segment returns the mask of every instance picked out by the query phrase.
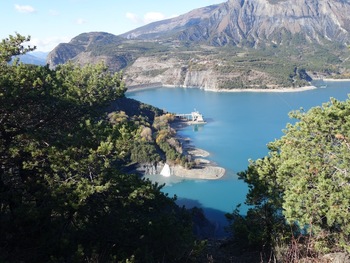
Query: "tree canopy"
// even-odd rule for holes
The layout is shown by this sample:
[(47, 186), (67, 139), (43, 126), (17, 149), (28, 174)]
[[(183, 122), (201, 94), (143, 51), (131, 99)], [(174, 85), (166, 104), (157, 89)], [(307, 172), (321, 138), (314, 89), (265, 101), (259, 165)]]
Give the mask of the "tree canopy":
[(173, 200), (161, 192), (161, 187), (134, 175), (124, 174), (119, 164), (131, 146), (126, 144), (133, 131), (140, 129), (136, 124), (123, 121), (112, 121), (106, 109), (114, 101), (123, 98), (126, 90), (123, 84), (121, 73), (111, 73), (105, 65), (79, 67), (69, 63), (52, 70), (47, 67), (20, 64), (16, 61), (12, 64), (8, 64), (12, 56), (25, 53), (33, 48), (24, 48), (22, 44), (29, 39), (18, 34), (1, 42), (0, 47), (0, 239), (0, 262), (79, 262), (83, 261), (96, 262), (177, 262), (186, 254), (192, 243), (191, 221), (188, 212), (178, 207)]
[(30, 40), (30, 36), (26, 37), (16, 33), (15, 37), (11, 35), (7, 38), (2, 40), (1, 44), (0, 45), (0, 59), (1, 63), (5, 62), (9, 62), (12, 58), (14, 56), (15, 56), (27, 53), (27, 52), (35, 50), (36, 49), (35, 45), (34, 47), (28, 46), (26, 47), (21, 44), (24, 44), (22, 43)]
[[(298, 121), (294, 124), (288, 124), (284, 132), (284, 136), (268, 145), (270, 151), (267, 157), (251, 162), (248, 170), (239, 175), (249, 184), (250, 189), (247, 198), (247, 204), (255, 206), (250, 209), (245, 220), (249, 220), (249, 214), (253, 212), (263, 214), (267, 207), (272, 208), (272, 213), (264, 217), (270, 228), (260, 228), (266, 235), (260, 239), (260, 245), (266, 242), (274, 246), (284, 238), (288, 238), (289, 242), (303, 236), (299, 241), (307, 242), (307, 253), (322, 253), (339, 251), (350, 252), (350, 169), (350, 99), (343, 102), (333, 99), (319, 107), (315, 107), (306, 112), (302, 110), (292, 112), (290, 115)], [(237, 219), (237, 213), (233, 214)], [(285, 231), (289, 227), (291, 231)]]

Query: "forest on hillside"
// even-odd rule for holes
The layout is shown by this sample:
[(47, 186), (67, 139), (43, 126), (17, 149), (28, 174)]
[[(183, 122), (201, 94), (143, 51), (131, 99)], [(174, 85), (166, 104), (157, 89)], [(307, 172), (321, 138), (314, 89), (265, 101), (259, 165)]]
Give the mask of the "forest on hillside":
[[(250, 208), (245, 216), (240, 214), (239, 207), (227, 216), (229, 223), (227, 240), (214, 241), (195, 232), (199, 226), (210, 226), (200, 209), (196, 208), (190, 210), (177, 206), (174, 198), (170, 198), (161, 191), (162, 187), (128, 172), (131, 165), (139, 162), (169, 160), (191, 167), (191, 163), (167, 143), (173, 132), (168, 125), (172, 117), (153, 107), (125, 99), (125, 88), (120, 73), (111, 73), (104, 64), (80, 67), (71, 63), (59, 66), (53, 70), (46, 66), (25, 65), (16, 60), (8, 64), (13, 56), (24, 54), (35, 49), (22, 44), (30, 39), (18, 34), (2, 40), (0, 47), (0, 262), (302, 262), (324, 262), (333, 257), (350, 258), (350, 100), (342, 102), (332, 99), (328, 103), (305, 112), (301, 110), (290, 113), (297, 123), (287, 125), (282, 137), (268, 145), (269, 155), (254, 161), (238, 176), (250, 186), (246, 201)], [(118, 110), (111, 110), (116, 102), (120, 102)], [(119, 108), (126, 103), (130, 106), (128, 110)]]
[[(179, 262), (193, 250), (192, 217), (191, 212), (177, 206), (173, 200), (161, 192), (161, 186), (142, 179), (138, 175), (125, 173), (128, 164), (145, 160), (158, 161), (165, 155), (174, 161), (181, 156), (172, 149), (158, 150), (166, 147), (166, 139), (171, 133), (161, 127), (167, 124), (167, 118), (162, 116), (162, 111), (130, 100), (129, 105), (141, 108), (132, 110), (137, 113), (144, 112), (143, 116), (135, 115), (129, 116), (123, 111), (107, 111), (115, 101), (125, 100), (125, 89), (119, 73), (111, 73), (105, 65), (79, 67), (72, 64), (63, 65), (54, 70), (44, 66), (25, 65), (16, 61), (9, 65), (10, 57), (31, 51), (33, 47), (25, 47), (21, 44), (30, 39), (17, 34), (2, 41), (0, 45), (0, 156), (1, 160), (0, 195), (0, 262), (161, 262)], [(152, 139), (152, 129), (157, 137)]]

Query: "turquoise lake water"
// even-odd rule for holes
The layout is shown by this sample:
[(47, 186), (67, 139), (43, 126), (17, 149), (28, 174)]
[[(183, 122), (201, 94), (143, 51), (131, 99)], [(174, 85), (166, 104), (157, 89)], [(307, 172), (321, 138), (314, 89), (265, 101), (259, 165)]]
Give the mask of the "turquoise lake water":
[[(214, 217), (227, 212), (232, 212), (238, 203), (244, 203), (247, 187), (245, 183), (237, 179), (236, 173), (246, 169), (249, 159), (256, 159), (264, 156), (268, 153), (266, 144), (283, 135), (282, 131), (288, 122), (293, 122), (288, 116), (288, 112), (302, 108), (306, 110), (312, 107), (321, 105), (333, 97), (339, 100), (346, 100), (350, 91), (350, 82), (326, 82), (314, 84), (320, 86), (327, 85), (318, 89), (300, 92), (276, 93), (272, 92), (266, 93), (260, 92), (211, 92), (193, 88), (158, 88), (140, 91), (127, 92), (127, 96), (174, 113), (190, 113), (195, 109), (204, 115), (207, 124), (196, 128), (190, 126), (180, 131), (180, 135), (191, 138), (193, 144), (197, 147), (210, 152), (209, 160), (226, 169), (226, 175), (221, 180), (184, 180), (176, 183), (172, 182), (164, 187), (163, 191), (172, 196), (176, 194), (179, 199), (179, 204), (184, 204), (190, 207), (194, 205), (201, 206), (206, 210), (209, 217)], [(245, 213), (246, 209), (244, 206), (241, 212)]]

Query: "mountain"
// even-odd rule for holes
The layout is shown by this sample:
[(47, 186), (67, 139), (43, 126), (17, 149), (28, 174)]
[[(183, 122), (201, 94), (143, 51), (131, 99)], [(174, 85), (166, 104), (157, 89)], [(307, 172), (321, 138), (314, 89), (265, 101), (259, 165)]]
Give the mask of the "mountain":
[(43, 65), (46, 65), (46, 60), (48, 53), (49, 52), (32, 52), (30, 53), (18, 56), (16, 57), (19, 58), (19, 61), (25, 64)]
[(332, 41), (347, 44), (350, 42), (350, 2), (346, 0), (254, 0), (230, 0), (225, 3), (197, 9), (178, 17), (150, 24), (131, 31), (124, 34), (121, 36), (131, 39), (161, 39), (168, 38), (177, 39), (183, 41), (202, 42), (206, 42), (215, 46), (220, 45), (256, 46), (260, 45), (279, 44), (286, 44), (283, 37), (288, 35), (292, 37), (297, 35), (310, 43), (321, 43), (325, 41)]
[(60, 43), (54, 50), (50, 52), (47, 58), (47, 63), (52, 66), (64, 63), (69, 60), (73, 60), (77, 63), (81, 64), (92, 63), (96, 63), (102, 60), (109, 65), (112, 70), (119, 70), (125, 67), (129, 61), (128, 54), (118, 48), (118, 44), (123, 43), (123, 38), (110, 34), (102, 32), (93, 32), (89, 33), (83, 33), (74, 38), (68, 43)]
[(46, 61), (47, 57), (49, 53), (50, 52), (38, 51), (34, 51), (30, 53), (30, 54), (34, 55), (33, 56)]
[(127, 86), (161, 85), (195, 86), (207, 89), (258, 88), (295, 87), (307, 85), (313, 78), (328, 77), (350, 77), (349, 53), (347, 46), (350, 42), (350, 18), (346, 15), (350, 13), (350, 0), (230, 0), (221, 4), (200, 8), (174, 18), (152, 23), (118, 36), (101, 32), (84, 33), (76, 37), (69, 43), (59, 45), (49, 54), (47, 62), (53, 67), (70, 60), (81, 65), (103, 61), (114, 71), (122, 70)]

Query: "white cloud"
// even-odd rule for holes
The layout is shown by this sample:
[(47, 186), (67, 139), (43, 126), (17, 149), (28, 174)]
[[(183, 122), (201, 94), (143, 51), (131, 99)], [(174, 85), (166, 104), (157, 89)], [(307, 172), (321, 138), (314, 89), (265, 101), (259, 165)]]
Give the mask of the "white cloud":
[(170, 18), (168, 19), (173, 18), (180, 16), (177, 14), (173, 14), (170, 16), (166, 18)]
[[(128, 19), (132, 22), (136, 24), (142, 25), (151, 23), (157, 21), (166, 19), (167, 17), (163, 14), (159, 12), (149, 12), (145, 14), (144, 15), (142, 18), (140, 17), (136, 14), (129, 12), (127, 12), (125, 16)], [(171, 17), (173, 17), (172, 15)]]
[(140, 18), (135, 14), (133, 13), (127, 12), (125, 16), (126, 16), (126, 18), (133, 22), (133, 23), (138, 24), (142, 22)]
[(32, 13), (37, 11), (31, 6), (27, 5), (20, 5), (16, 4), (15, 7), (16, 10), (21, 13)]
[(81, 18), (79, 18), (76, 20), (76, 24), (81, 25), (87, 23), (87, 21)]
[(38, 51), (49, 52), (47, 51), (52, 51), (58, 44), (63, 43), (67, 43), (72, 39), (69, 37), (63, 37), (54, 36), (43, 39), (35, 38), (32, 38), (30, 42), (28, 42), (28, 45), (32, 46), (36, 46)]
[(144, 15), (144, 23), (148, 24), (149, 23), (165, 19), (166, 18), (164, 14), (157, 12), (149, 12)]

